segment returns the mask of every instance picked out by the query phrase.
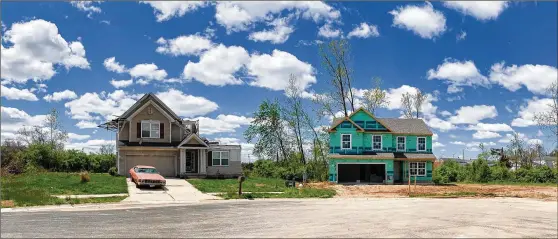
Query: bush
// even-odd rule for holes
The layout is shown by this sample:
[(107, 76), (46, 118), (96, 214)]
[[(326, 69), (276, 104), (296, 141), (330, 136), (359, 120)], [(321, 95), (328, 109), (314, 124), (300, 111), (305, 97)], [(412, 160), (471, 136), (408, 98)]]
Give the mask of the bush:
[(82, 172), (80, 174), (80, 179), (81, 183), (85, 183), (90, 182), (90, 176), (88, 172), (86, 171)]
[(116, 167), (111, 167), (108, 171), (108, 173), (112, 176), (116, 176), (118, 175), (118, 171)]
[(452, 182), (458, 182), (461, 171), (463, 171), (462, 167), (460, 164), (453, 160), (449, 160), (445, 162), (444, 162), (440, 165), (434, 169), (433, 176), (433, 182), (437, 184), (446, 184)]
[(508, 168), (504, 166), (500, 165), (498, 165), (490, 168), (491, 179), (497, 181), (507, 181), (511, 179), (511, 174)]
[(529, 182), (540, 183), (545, 183), (556, 182), (556, 179), (552, 170), (547, 166), (537, 166), (539, 167), (535, 167), (528, 171), (527, 178)]

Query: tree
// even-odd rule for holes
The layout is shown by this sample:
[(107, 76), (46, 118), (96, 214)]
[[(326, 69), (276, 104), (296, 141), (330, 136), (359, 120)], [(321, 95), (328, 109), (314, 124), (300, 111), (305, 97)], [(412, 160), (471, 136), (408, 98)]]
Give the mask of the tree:
[(105, 155), (111, 155), (115, 153), (115, 145), (113, 144), (104, 144), (100, 146), (99, 153)]
[(305, 119), (306, 112), (305, 114), (302, 103), (302, 89), (299, 88), (298, 84), (298, 80), (295, 76), (291, 74), (289, 80), (288, 85), (285, 91), (287, 96), (286, 107), (283, 106), (284, 116), (289, 125), (293, 130), (297, 147), (299, 152), (301, 156), (301, 162), (305, 164), (306, 162), (303, 145), (303, 122)]
[(373, 88), (369, 90), (364, 93), (363, 101), (365, 107), (368, 111), (374, 115), (375, 115), (375, 110), (382, 107), (386, 106), (389, 102), (386, 97), (386, 93), (385, 91), (381, 89), (381, 84), (382, 82), (380, 78), (374, 78), (375, 84), (374, 88)]
[(534, 118), (538, 125), (543, 129), (547, 129), (552, 132), (555, 137), (555, 142), (558, 142), (558, 83), (555, 82), (551, 84), (547, 91), (549, 93), (551, 101), (548, 105), (548, 110), (544, 112), (540, 112), (536, 113)]
[(509, 145), (508, 146), (508, 153), (507, 153), (510, 157), (510, 159), (515, 166), (515, 169), (517, 169), (519, 165), (523, 163), (525, 158), (525, 142), (520, 136), (518, 133), (514, 133)]
[(282, 158), (284, 159), (288, 157), (287, 153), (287, 149), (284, 138), (284, 133), (281, 115), (280, 107), (277, 101), (273, 102), (266, 100), (260, 104), (258, 111), (254, 113), (254, 119), (244, 133), (245, 138), (249, 143), (256, 139), (253, 152), (260, 157), (266, 157), (271, 158), (275, 157), (278, 162)]
[(420, 118), (420, 113), (422, 112), (422, 108), (423, 104), (427, 97), (427, 95), (423, 94), (418, 88), (415, 93), (416, 94), (412, 94), (408, 92), (407, 92), (402, 95), (401, 102), (403, 110), (404, 117), (408, 119), (415, 118)]
[(403, 94), (401, 100), (403, 111), (404, 117), (408, 119), (410, 119), (414, 117), (413, 110), (413, 96), (409, 93), (407, 92)]
[(413, 98), (414, 100), (414, 109), (416, 113), (416, 118), (419, 118), (422, 111), (422, 108), (423, 104), (427, 97), (427, 95), (423, 94), (418, 88)]
[(319, 104), (326, 104), (331, 108), (339, 109), (343, 112), (345, 116), (348, 116), (348, 111), (350, 110), (354, 112), (354, 98), (352, 84), (351, 72), (348, 67), (349, 55), (349, 43), (345, 40), (334, 40), (326, 44), (322, 44), (319, 46), (323, 65), (326, 71), (331, 76), (331, 82), (334, 88), (329, 94), (325, 94), (320, 97), (316, 97)]
[(25, 126), (21, 128), (17, 131), (17, 139), (29, 145), (34, 144), (48, 144), (51, 148), (56, 149), (63, 149), (66, 142), (68, 138), (68, 134), (63, 128), (58, 112), (54, 107), (46, 117), (44, 122), (40, 125), (31, 126), (29, 127)]

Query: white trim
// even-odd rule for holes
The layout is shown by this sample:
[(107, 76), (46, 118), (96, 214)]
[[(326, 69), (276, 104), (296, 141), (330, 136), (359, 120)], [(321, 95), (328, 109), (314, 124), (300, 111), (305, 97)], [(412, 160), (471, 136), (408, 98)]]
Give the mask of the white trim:
[(144, 109), (149, 105), (151, 105), (153, 106), (162, 114), (168, 119), (172, 122), (176, 121), (159, 106), (160, 105), (154, 104), (155, 103), (151, 100), (150, 100), (144, 104), (131, 115), (127, 118), (130, 119), (132, 119)]
[[(212, 167), (228, 167), (230, 164), (230, 151), (213, 151), (211, 153)], [(213, 153), (219, 153), (219, 165), (215, 165), (213, 161)], [(223, 165), (222, 162), (223, 156), (222, 158), (222, 153), (223, 153), (226, 152), (228, 154), (227, 161), (227, 165)]]
[[(427, 165), (426, 161), (420, 161), (416, 162), (409, 162), (409, 166), (408, 168), (409, 174), (410, 176), (425, 177), (427, 174)], [(411, 165), (412, 163), (416, 163), (417, 164), (416, 171), (417, 172), (416, 175), (412, 175), (411, 172)], [(418, 165), (420, 164), (424, 164), (424, 174), (419, 174), (419, 171), (420, 167)]]
[[(161, 133), (160, 124), (161, 124), (160, 121), (156, 120), (143, 120), (141, 121), (140, 122), (140, 138), (143, 139), (147, 138), (152, 139), (156, 139), (160, 138)], [(149, 130), (149, 137), (144, 137), (143, 132), (143, 124), (146, 123), (150, 125)], [(156, 125), (160, 128), (156, 131), (158, 132), (157, 137), (153, 137), (152, 132), (153, 131), (155, 131), (152, 128), (153, 125)]]
[(172, 143), (172, 123), (169, 119), (169, 128), (168, 126), (169, 130), (169, 135), (168, 133), (169, 137), (169, 143)]
[[(404, 136), (397, 136), (396, 139), (396, 151), (406, 151), (407, 147), (406, 149), (406, 137)], [(403, 138), (404, 140), (403, 145), (404, 143), (404, 149), (400, 150), (398, 146), (399, 146), (398, 138), (399, 140), (399, 138)]]
[[(352, 149), (352, 134), (341, 134), (341, 147), (339, 147), (343, 150), (344, 149)], [(344, 148), (343, 145), (343, 137), (344, 135), (348, 135), (350, 136), (349, 139), (349, 148)]]
[[(201, 139), (197, 134), (193, 134), (193, 133), (191, 134), (183, 140), (182, 141), (177, 147), (180, 147), (184, 144), (189, 141), (193, 138), (201, 144), (206, 147), (209, 148), (209, 146), (202, 140)], [(199, 148), (197, 147), (181, 147), (183, 148)], [(198, 147), (201, 148), (203, 147)]]
[(336, 165), (336, 179), (335, 183), (339, 183), (339, 164), (383, 164), (384, 166), (384, 173), (385, 171), (384, 178), (384, 183), (388, 184), (387, 179), (387, 165), (386, 163), (368, 162), (345, 162), (341, 163), (337, 162)]
[[(382, 135), (372, 135), (371, 141), (372, 145), (370, 146), (372, 146), (372, 150), (375, 151), (379, 151), (383, 150), (383, 139)], [(374, 136), (379, 136), (380, 138), (380, 147), (381, 145), (380, 149), (375, 149), (374, 146)]]
[[(417, 151), (422, 151), (420, 152), (426, 151), (427, 147), (426, 142), (426, 140), (427, 142), (426, 137), (417, 137), (417, 141), (416, 145), (417, 143), (416, 147)], [(419, 140), (420, 138), (424, 138), (424, 150), (419, 150)]]

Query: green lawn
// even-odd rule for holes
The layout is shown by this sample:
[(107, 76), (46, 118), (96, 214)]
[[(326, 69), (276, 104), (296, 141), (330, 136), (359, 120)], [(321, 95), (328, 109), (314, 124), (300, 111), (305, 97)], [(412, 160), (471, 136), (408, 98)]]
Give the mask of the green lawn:
[(225, 199), (243, 199), (266, 198), (330, 198), (336, 195), (336, 191), (332, 189), (303, 188), (301, 189), (291, 188), (288, 189), (284, 190), (284, 192), (280, 194), (264, 193), (245, 193), (240, 196), (236, 193), (231, 192), (223, 194), (217, 195)]
[[(285, 184), (285, 180), (280, 179), (266, 178), (249, 177), (243, 182), (242, 186), (242, 190), (246, 192), (282, 192), (286, 190)], [(238, 179), (188, 179), (187, 181), (199, 190), (203, 192), (229, 192), (238, 191)]]
[(534, 186), (553, 187), (558, 187), (558, 183), (533, 183), (523, 182), (503, 181), (493, 181), (485, 183), (467, 182), (460, 182), (456, 184), (470, 184), (489, 185), (502, 185), (521, 186)]
[[(70, 194), (74, 195), (83, 194), (104, 194), (127, 193), (126, 177), (114, 177), (107, 174), (90, 174), (91, 181), (86, 183), (81, 183), (79, 174), (75, 173), (39, 173), (35, 174), (25, 174), (9, 176), (4, 176), (1, 178), (2, 190), (1, 192), (2, 200), (13, 200), (16, 206), (27, 206), (72, 203), (64, 199), (60, 199), (50, 196), (53, 195)], [(118, 200), (118, 198), (114, 199), (108, 199), (105, 198), (101, 199), (78, 199), (80, 200), (70, 199), (76, 203), (87, 202), (94, 202), (106, 200)]]

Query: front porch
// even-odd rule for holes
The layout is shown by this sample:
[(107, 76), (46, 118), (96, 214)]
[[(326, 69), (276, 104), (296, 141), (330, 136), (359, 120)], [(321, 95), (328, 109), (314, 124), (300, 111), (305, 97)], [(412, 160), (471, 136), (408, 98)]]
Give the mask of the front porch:
[(208, 148), (180, 148), (180, 166), (179, 175), (182, 179), (182, 177), (205, 177), (207, 174), (207, 162)]

